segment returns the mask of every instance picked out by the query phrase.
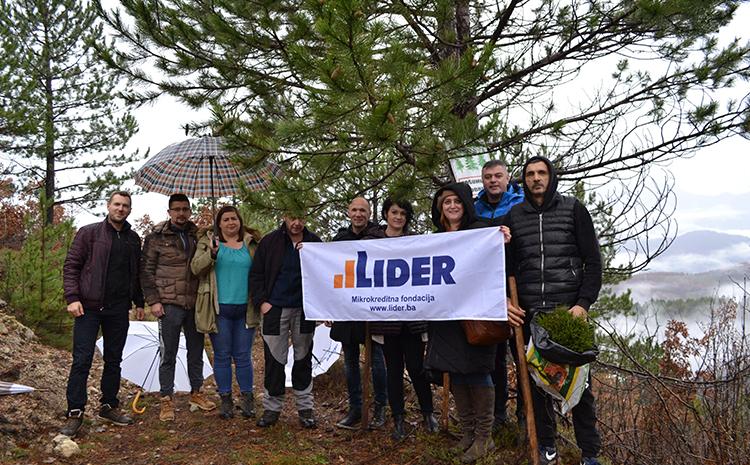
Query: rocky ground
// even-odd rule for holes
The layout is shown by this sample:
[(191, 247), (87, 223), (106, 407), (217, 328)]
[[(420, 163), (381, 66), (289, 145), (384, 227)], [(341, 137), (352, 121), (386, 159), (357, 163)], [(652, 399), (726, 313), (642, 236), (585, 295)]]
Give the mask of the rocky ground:
[[(312, 431), (299, 427), (290, 392), (285, 412), (278, 425), (267, 429), (256, 428), (254, 421), (237, 416), (231, 420), (221, 420), (215, 412), (189, 412), (186, 395), (177, 395), (177, 420), (171, 424), (158, 421), (158, 396), (151, 394), (144, 397), (140, 404), (146, 406), (145, 414), (136, 416), (136, 425), (129, 427), (117, 427), (102, 423), (91, 413), (96, 411), (99, 395), (97, 386), (102, 370), (101, 358), (97, 352), (89, 381), (89, 404), (84, 428), (75, 439), (78, 451), (67, 459), (61, 452), (56, 430), (62, 425), (65, 408), (65, 388), (71, 357), (69, 352), (44, 346), (31, 331), (12, 317), (2, 303), (0, 307), (0, 380), (36, 387), (34, 393), (0, 397), (0, 463), (29, 464), (213, 464), (217, 465), (258, 464), (285, 465), (350, 464), (458, 464), (461, 460), (449, 450), (457, 439), (447, 432), (434, 435), (426, 434), (421, 430), (413, 392), (407, 390), (411, 434), (402, 442), (390, 440), (389, 427), (378, 431), (348, 431), (335, 428), (335, 423), (346, 411), (346, 395), (342, 363), (338, 363), (326, 374), (315, 379), (316, 411), (320, 426)], [(479, 464), (526, 464), (525, 448), (516, 445), (517, 430), (513, 424), (497, 436), (498, 451)], [(256, 392), (262, 385), (262, 345), (257, 337), (254, 349)], [(124, 380), (120, 395), (124, 407), (128, 407), (138, 388)], [(572, 449), (564, 451), (564, 464), (577, 463), (576, 451)], [(440, 388), (434, 390), (436, 410), (441, 404)], [(206, 391), (213, 393), (212, 380), (208, 379)]]

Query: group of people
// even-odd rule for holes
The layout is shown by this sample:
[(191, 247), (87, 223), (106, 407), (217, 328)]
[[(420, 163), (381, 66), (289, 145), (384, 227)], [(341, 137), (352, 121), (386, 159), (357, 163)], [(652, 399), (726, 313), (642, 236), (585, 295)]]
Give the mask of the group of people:
[[(178, 193), (169, 197), (168, 220), (156, 225), (142, 242), (126, 220), (131, 208), (131, 196), (122, 190), (110, 196), (106, 220), (79, 229), (64, 264), (64, 294), (74, 319), (73, 360), (67, 387), (67, 420), (60, 432), (73, 437), (82, 426), (87, 397), (86, 385), (98, 332), (102, 331), (104, 343), (99, 417), (118, 425), (132, 424), (133, 420), (119, 409), (120, 364), (132, 307), (138, 320), (143, 318), (145, 304), (158, 320), (160, 340), (160, 421), (175, 421), (173, 390), (177, 349), (181, 331), (185, 335), (191, 407), (209, 412), (217, 407), (202, 391), (204, 335), (208, 333), (214, 352), (213, 368), (220, 401), (219, 416), (230, 419), (238, 409), (243, 417), (255, 417), (252, 347), (256, 328), (260, 327), (264, 351), (263, 412), (255, 423), (262, 428), (278, 423), (285, 396), (285, 373), (290, 341), (293, 349), (292, 386), (301, 427), (315, 428), (312, 370), (313, 335), (317, 322), (305, 319), (299, 251), (303, 242), (321, 242), (320, 238), (308, 230), (299, 214), (285, 214), (279, 228), (264, 236), (245, 225), (237, 208), (228, 205), (218, 210), (213, 227), (202, 231), (191, 221), (190, 199)], [(566, 305), (574, 316), (585, 318), (601, 287), (602, 263), (591, 215), (577, 199), (557, 193), (557, 178), (552, 163), (544, 157), (531, 157), (523, 167), (522, 188), (511, 182), (506, 165), (493, 159), (482, 167), (483, 189), (474, 200), (469, 185), (457, 182), (438, 189), (432, 201), (432, 220), (438, 233), (498, 226), (506, 242), (507, 275), (517, 278), (520, 307), (508, 304), (508, 323), (529, 338), (529, 320), (535, 309)], [(332, 339), (342, 342), (349, 409), (336, 426), (352, 429), (362, 423), (363, 411), (360, 345), (369, 342), (375, 406), (368, 427), (379, 428), (386, 423), (386, 404), (390, 407), (393, 423), (391, 436), (398, 441), (406, 436), (403, 373), (406, 368), (415, 391), (426, 432), (438, 432), (430, 383), (444, 378), (435, 374), (448, 373), (462, 436), (454, 448), (464, 462), (473, 462), (495, 449), (491, 433), (508, 422), (507, 343), (484, 347), (469, 344), (459, 321), (330, 322)], [(352, 200), (347, 211), (350, 224), (335, 235), (333, 241), (370, 240), (409, 235), (415, 211), (410, 202), (389, 197), (382, 206), (383, 225), (373, 224), (370, 204), (361, 196)], [(594, 399), (589, 385), (573, 412), (573, 425), (584, 465), (596, 465), (600, 447)], [(532, 396), (541, 464), (557, 464), (554, 412), (551, 399), (532, 384)], [(233, 366), (240, 394), (239, 399), (232, 397)], [(518, 396), (516, 416), (524, 423), (522, 398)]]

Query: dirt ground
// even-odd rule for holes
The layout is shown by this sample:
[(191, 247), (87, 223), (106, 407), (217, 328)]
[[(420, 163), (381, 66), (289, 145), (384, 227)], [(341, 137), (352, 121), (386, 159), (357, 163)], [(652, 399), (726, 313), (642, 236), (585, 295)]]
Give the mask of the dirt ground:
[[(222, 420), (216, 412), (189, 412), (187, 394), (176, 395), (176, 422), (163, 423), (158, 420), (159, 397), (153, 393), (142, 397), (139, 405), (146, 406), (145, 414), (135, 416), (136, 424), (129, 427), (117, 427), (98, 421), (95, 416), (98, 400), (98, 383), (101, 373), (101, 358), (97, 352), (89, 381), (89, 403), (84, 427), (75, 439), (82, 452), (67, 459), (52, 452), (52, 439), (62, 424), (65, 410), (65, 389), (71, 357), (69, 352), (48, 347), (40, 343), (34, 334), (0, 308), (0, 379), (36, 387), (34, 393), (0, 397), (0, 463), (19, 464), (185, 464), (226, 465), (253, 464), (287, 465), (346, 464), (459, 464), (459, 456), (450, 452), (457, 439), (452, 433), (426, 434), (421, 427), (415, 396), (407, 383), (407, 404), (410, 435), (400, 443), (390, 439), (390, 422), (380, 431), (350, 431), (338, 429), (334, 425), (346, 412), (346, 393), (342, 361), (337, 362), (329, 372), (314, 379), (318, 428), (305, 431), (298, 422), (290, 391), (287, 396), (287, 404), (278, 424), (268, 429), (257, 428), (253, 419), (243, 419), (239, 413), (231, 420)], [(498, 451), (478, 464), (527, 464), (525, 445), (516, 445), (519, 435), (514, 423), (496, 436)], [(262, 342), (257, 337), (253, 351), (256, 399), (262, 390)], [(120, 394), (123, 408), (129, 408), (138, 387), (124, 380)], [(577, 463), (578, 457), (574, 451), (563, 451), (564, 464)], [(441, 388), (434, 388), (434, 405), (438, 411), (442, 403)], [(212, 378), (208, 378), (205, 390), (218, 403)]]

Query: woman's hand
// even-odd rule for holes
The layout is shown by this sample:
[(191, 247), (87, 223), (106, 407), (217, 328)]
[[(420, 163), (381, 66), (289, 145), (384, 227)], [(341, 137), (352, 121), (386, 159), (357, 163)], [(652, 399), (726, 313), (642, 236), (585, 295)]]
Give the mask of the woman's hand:
[(512, 238), (510, 229), (506, 226), (500, 226), (500, 230), (504, 237), (504, 243), (506, 244), (510, 242), (511, 238)]

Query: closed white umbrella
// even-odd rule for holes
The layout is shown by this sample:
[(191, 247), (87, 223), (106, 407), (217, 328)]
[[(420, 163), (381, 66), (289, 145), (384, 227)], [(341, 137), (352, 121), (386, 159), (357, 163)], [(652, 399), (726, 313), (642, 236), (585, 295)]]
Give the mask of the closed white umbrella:
[(0, 381), (0, 395), (10, 395), (28, 393), (34, 391), (35, 389), (31, 387), (19, 384), (12, 383), (8, 382)]

